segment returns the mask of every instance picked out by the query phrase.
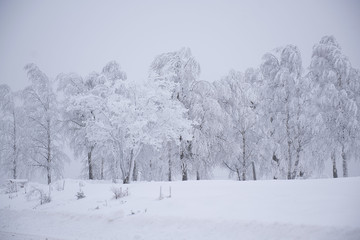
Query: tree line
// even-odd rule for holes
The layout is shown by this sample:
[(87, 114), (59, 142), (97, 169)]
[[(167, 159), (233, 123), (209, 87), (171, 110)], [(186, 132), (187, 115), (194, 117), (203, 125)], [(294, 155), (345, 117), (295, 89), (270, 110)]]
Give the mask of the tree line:
[(313, 48), (310, 66), (304, 69), (299, 49), (293, 45), (278, 48), (264, 55), (259, 68), (250, 68), (243, 72), (232, 70), (223, 78), (214, 82), (199, 80), (200, 66), (188, 48), (158, 55), (150, 65), (148, 79), (141, 83), (129, 80), (117, 62), (111, 60), (101, 71), (82, 76), (75, 73), (62, 73), (52, 80), (33, 63), (24, 67), (31, 84), (21, 91), (14, 92), (5, 84), (0, 85), (0, 162), (3, 173), (10, 178), (29, 177), (35, 172), (41, 172), (50, 184), (54, 178), (61, 178), (64, 163), (70, 160), (64, 152), (64, 144), (68, 144), (77, 156), (84, 164), (82, 176), (89, 179), (120, 179), (125, 183), (138, 180), (154, 180), (171, 181), (180, 176), (182, 180), (211, 178), (214, 168), (220, 166), (225, 168), (239, 180), (259, 179), (294, 179), (320, 176), (327, 162), (332, 164), (332, 177), (338, 177), (339, 161), (342, 166), (342, 177), (348, 177), (348, 161), (359, 159), (360, 133), (360, 71), (352, 67), (350, 62), (333, 36), (325, 36)]

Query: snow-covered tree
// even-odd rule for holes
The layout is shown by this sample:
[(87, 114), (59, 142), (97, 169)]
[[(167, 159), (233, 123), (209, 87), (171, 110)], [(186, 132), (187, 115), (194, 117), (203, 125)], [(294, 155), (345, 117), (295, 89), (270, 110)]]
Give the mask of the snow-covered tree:
[[(152, 63), (150, 69), (150, 78), (160, 82), (165, 86), (171, 86), (167, 88), (172, 90), (171, 94), (171, 98), (180, 102), (188, 110), (190, 109), (191, 87), (200, 75), (200, 66), (191, 53), (190, 48), (182, 48), (181, 50), (162, 54), (156, 57)], [(193, 139), (190, 135), (179, 134), (178, 138), (180, 142), (180, 163), (182, 175), (182, 180), (187, 180), (190, 167), (193, 160), (192, 145), (191, 141)], [(186, 116), (187, 119), (191, 120), (190, 116)]]
[[(105, 158), (109, 158), (113, 152), (102, 151), (105, 146), (107, 134), (99, 126), (108, 116), (106, 110), (106, 104), (109, 96), (107, 91), (118, 81), (122, 81), (126, 79), (126, 74), (120, 70), (120, 66), (114, 61), (110, 61), (103, 69), (101, 73), (92, 72), (84, 79), (80, 76), (74, 73), (66, 74), (61, 74), (58, 76), (59, 84), (58, 90), (64, 91), (63, 111), (65, 122), (67, 135), (70, 140), (71, 146), (77, 156), (81, 157), (85, 156), (87, 173), (89, 179), (101, 178), (104, 177), (104, 164)], [(116, 172), (116, 168), (112, 168), (112, 171)]]
[(351, 95), (354, 95), (349, 87), (354, 79), (350, 79), (351, 65), (346, 56), (342, 53), (341, 48), (333, 36), (324, 36), (319, 43), (314, 46), (310, 67), (310, 76), (316, 89), (315, 95), (317, 100), (316, 102), (318, 109), (319, 117), (322, 121), (324, 125), (322, 132), (328, 150), (326, 154), (331, 156), (333, 167), (333, 177), (337, 177), (336, 156), (341, 155), (343, 171), (343, 176), (348, 177), (347, 155), (355, 149), (352, 145), (357, 136), (356, 128), (358, 128), (356, 99)]
[(0, 149), (1, 169), (3, 173), (14, 179), (15, 179), (26, 174), (25, 160), (26, 154), (26, 140), (25, 136), (26, 130), (24, 126), (26, 120), (24, 117), (24, 112), (22, 106), (19, 106), (20, 99), (18, 95), (11, 90), (9, 86), (4, 84), (0, 86)]
[(220, 81), (214, 83), (218, 93), (218, 101), (225, 114), (223, 121), (223, 131), (219, 139), (223, 141), (224, 150), (226, 153), (226, 157), (224, 157), (223, 164), (231, 171), (237, 174), (238, 180), (247, 180), (247, 170), (249, 167), (254, 156), (256, 149), (257, 135), (255, 130), (255, 126), (257, 122), (257, 115), (255, 111), (257, 101), (254, 89), (252, 87), (251, 82), (245, 81), (247, 80), (242, 73), (232, 70), (229, 74)]
[[(293, 165), (293, 137), (291, 133), (296, 121), (291, 118), (295, 118), (295, 110), (296, 102), (295, 98), (296, 84), (300, 82), (302, 71), (302, 62), (300, 52), (296, 46), (289, 45), (285, 47), (276, 49), (275, 53), (268, 53), (264, 55), (261, 69), (263, 77), (266, 82), (267, 101), (266, 106), (269, 111), (264, 111), (265, 115), (266, 121), (270, 121), (270, 134), (275, 146), (272, 158), (279, 169), (277, 174), (283, 175), (284, 171), (287, 178), (291, 179), (294, 166)], [(280, 161), (283, 157), (286, 161)]]
[[(186, 135), (186, 129), (191, 127), (190, 123), (184, 118), (186, 110), (180, 102), (172, 97), (178, 83), (163, 81), (165, 79), (153, 78), (143, 87), (127, 80), (125, 73), (120, 70), (120, 66), (114, 61), (107, 64), (100, 73), (92, 73), (85, 81), (80, 77), (74, 74), (64, 74), (59, 76), (60, 82), (60, 90), (63, 90), (66, 96), (64, 103), (67, 126), (73, 144), (80, 152), (88, 154), (89, 177), (93, 176), (92, 169), (98, 165), (100, 176), (104, 177), (104, 169), (108, 168), (105, 172), (115, 179), (121, 178), (126, 183), (130, 182), (137, 176), (139, 171), (148, 169), (141, 169), (144, 164), (138, 158), (144, 146), (155, 149), (155, 153), (160, 149), (164, 141), (177, 139), (180, 134)], [(86, 144), (90, 142), (90, 149)]]
[(293, 146), (295, 153), (294, 159), (295, 159), (291, 175), (292, 180), (298, 177), (305, 177), (313, 174), (314, 170), (320, 170), (322, 165), (321, 158), (318, 157), (319, 150), (316, 137), (319, 133), (319, 123), (316, 119), (316, 109), (312, 100), (312, 85), (310, 80), (307, 76), (296, 79), (295, 88), (292, 105), (293, 109), (293, 116), (290, 125), (292, 126), (290, 134), (293, 142)]
[(27, 127), (30, 140), (29, 150), (30, 154), (28, 156), (31, 166), (46, 172), (48, 185), (52, 182), (54, 173), (57, 176), (61, 176), (64, 161), (68, 161), (68, 158), (62, 150), (61, 142), (61, 124), (59, 110), (59, 104), (53, 90), (53, 82), (34, 64), (29, 64), (25, 66), (28, 77), (32, 84), (24, 90), (22, 94), (23, 95), (25, 111), (28, 119), (27, 123)]
[(70, 140), (70, 147), (74, 150), (75, 156), (79, 157), (85, 154), (87, 159), (86, 164), (88, 172), (88, 179), (94, 179), (94, 168), (93, 155), (96, 144), (89, 139), (89, 135), (91, 131), (91, 125), (96, 117), (94, 108), (98, 107), (93, 103), (97, 103), (96, 98), (91, 93), (97, 84), (97, 74), (91, 74), (85, 79), (73, 73), (70, 74), (62, 74), (58, 76), (59, 84), (58, 90), (62, 90), (64, 94), (64, 99), (62, 105), (63, 107), (64, 129), (66, 133), (66, 137)]
[(195, 81), (192, 86), (191, 90), (191, 94), (189, 114), (190, 117), (194, 122), (192, 145), (193, 163), (193, 167), (196, 174), (196, 179), (206, 178), (210, 177), (212, 168), (217, 164), (216, 160), (216, 156), (218, 136), (222, 130), (222, 113), (221, 108), (217, 100), (216, 90), (213, 84), (206, 81)]
[(349, 75), (347, 87), (347, 91), (349, 98), (351, 98), (356, 104), (357, 108), (356, 121), (358, 123), (353, 126), (354, 128), (351, 135), (353, 139), (353, 141), (349, 142), (349, 151), (350, 149), (352, 150), (348, 152), (350, 157), (353, 159), (358, 160), (360, 159), (360, 148), (356, 147), (360, 145), (360, 73), (359, 69), (351, 68)]

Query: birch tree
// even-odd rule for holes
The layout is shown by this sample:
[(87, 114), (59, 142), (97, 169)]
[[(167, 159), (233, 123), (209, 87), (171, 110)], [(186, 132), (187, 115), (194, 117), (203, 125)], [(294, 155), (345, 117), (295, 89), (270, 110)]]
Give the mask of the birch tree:
[(24, 126), (25, 121), (23, 108), (19, 104), (20, 100), (18, 95), (12, 91), (8, 85), (2, 84), (4, 85), (0, 85), (0, 153), (0, 162), (2, 171), (8, 176), (14, 179), (18, 178), (20, 176), (26, 176), (26, 170), (25, 161), (26, 155), (26, 129)]
[(319, 43), (314, 46), (310, 68), (310, 75), (316, 88), (317, 108), (318, 106), (319, 116), (322, 120), (324, 124), (323, 133), (326, 137), (328, 149), (328, 155), (330, 155), (333, 167), (333, 177), (338, 177), (336, 162), (336, 156), (340, 155), (342, 160), (343, 174), (344, 178), (348, 176), (348, 169), (347, 165), (348, 159), (348, 153), (354, 149), (351, 146), (356, 137), (356, 129), (358, 124), (357, 119), (357, 107), (356, 100), (351, 97), (352, 93), (348, 87), (350, 83), (350, 77), (351, 65), (346, 56), (342, 53), (341, 48), (333, 36), (324, 36)]
[(28, 121), (27, 128), (30, 130), (29, 135), (30, 141), (29, 152), (30, 164), (35, 168), (41, 170), (46, 173), (48, 185), (52, 182), (54, 175), (58, 177), (62, 174), (63, 165), (64, 161), (68, 161), (68, 158), (62, 150), (61, 141), (61, 124), (59, 111), (59, 107), (56, 96), (53, 91), (52, 84), (53, 84), (45, 74), (34, 64), (29, 64), (25, 66), (28, 77), (32, 84), (23, 91), (24, 105)]
[(206, 81), (195, 81), (191, 89), (192, 94), (191, 94), (189, 114), (190, 118), (194, 121), (193, 130), (192, 150), (193, 156), (193, 167), (196, 174), (196, 179), (199, 180), (203, 178), (210, 178), (213, 167), (217, 165), (216, 157), (217, 145), (217, 137), (223, 129), (221, 124), (222, 116), (221, 107), (217, 100), (216, 90), (213, 84)]
[[(72, 147), (77, 156), (86, 158), (86, 166), (88, 179), (92, 179), (104, 177), (104, 171), (105, 157), (107, 161), (113, 151), (107, 153), (103, 151), (104, 145), (104, 131), (100, 128), (98, 122), (102, 123), (107, 116), (106, 109), (106, 102), (108, 97), (106, 91), (118, 81), (122, 81), (126, 79), (126, 74), (120, 68), (119, 64), (112, 60), (105, 66), (100, 74), (95, 72), (90, 73), (85, 79), (75, 73), (61, 74), (58, 76), (59, 86), (58, 90), (63, 92), (65, 96), (63, 103), (63, 111), (65, 122), (65, 128)], [(119, 177), (114, 173), (117, 173), (116, 169), (118, 164), (111, 169), (114, 178)]]
[[(268, 99), (271, 100), (270, 117), (270, 122), (274, 121), (278, 125), (275, 130), (277, 134), (273, 134), (280, 146), (280, 156), (286, 159), (286, 168), (284, 164), (287, 179), (292, 179), (293, 161), (293, 138), (291, 132), (293, 126), (291, 117), (294, 117), (294, 92), (296, 88), (296, 83), (301, 76), (302, 70), (302, 64), (301, 55), (297, 47), (292, 45), (289, 45), (285, 47), (276, 49), (275, 53), (268, 53), (264, 55), (263, 62), (261, 67), (264, 78), (267, 82), (268, 90), (270, 95)], [(281, 160), (274, 153), (273, 158), (278, 159), (278, 163)]]
[(249, 166), (250, 160), (253, 156), (256, 139), (256, 134), (254, 128), (257, 121), (255, 110), (256, 97), (250, 83), (246, 82), (243, 74), (232, 70), (229, 74), (220, 81), (214, 83), (215, 87), (218, 91), (218, 100), (220, 105), (226, 114), (224, 131), (220, 139), (224, 142), (225, 150), (228, 156), (222, 163), (231, 171), (237, 174), (238, 180), (246, 181), (247, 177), (247, 170)]
[[(162, 54), (155, 58), (150, 67), (150, 78), (162, 79), (162, 82), (169, 82), (173, 84), (172, 98), (180, 102), (188, 111), (190, 107), (191, 91), (191, 87), (194, 81), (199, 77), (200, 71), (200, 66), (199, 64), (192, 55), (189, 48), (182, 48), (181, 50)], [(188, 173), (191, 166), (192, 158), (192, 148), (191, 137), (183, 135), (179, 135), (178, 138), (180, 142), (180, 151), (179, 153), (182, 176), (182, 180), (188, 180)], [(185, 117), (190, 120), (189, 116)]]

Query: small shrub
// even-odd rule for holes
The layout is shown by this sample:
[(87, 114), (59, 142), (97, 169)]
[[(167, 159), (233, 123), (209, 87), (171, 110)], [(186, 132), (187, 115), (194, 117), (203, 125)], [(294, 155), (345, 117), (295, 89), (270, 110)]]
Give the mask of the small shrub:
[(9, 199), (13, 199), (17, 197), (17, 194), (12, 193), (8, 195)]
[(83, 191), (80, 189), (77, 193), (76, 195), (77, 199), (78, 200), (86, 197)]
[(51, 202), (51, 199), (50, 194), (46, 194), (42, 189), (35, 187), (33, 187), (31, 191), (28, 193), (27, 194), (27, 198), (28, 200), (34, 197), (37, 197), (41, 205)]
[(114, 195), (114, 199), (118, 199), (128, 196), (129, 194), (128, 187), (127, 189), (123, 191), (122, 188), (123, 187), (112, 187), (111, 190), (112, 191)]
[(9, 183), (6, 183), (5, 188), (5, 193), (7, 194), (16, 193), (17, 191), (17, 187), (16, 183), (11, 182), (7, 182)]
[(51, 202), (51, 197), (48, 195), (44, 194), (41, 198), (41, 205), (47, 203)]
[(81, 199), (86, 197), (82, 189), (83, 186), (84, 188), (85, 184), (85, 183), (81, 181), (79, 183), (79, 190), (75, 196), (77, 197), (77, 200)]

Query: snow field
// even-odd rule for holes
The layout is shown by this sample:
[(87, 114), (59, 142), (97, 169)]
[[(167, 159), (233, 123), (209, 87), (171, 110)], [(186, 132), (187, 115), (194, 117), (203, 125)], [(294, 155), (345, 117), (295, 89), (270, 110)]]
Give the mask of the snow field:
[[(93, 181), (65, 180), (65, 191), (57, 191), (54, 183), (51, 195), (52, 199), (50, 203), (38, 206), (38, 199), (27, 200), (23, 190), (10, 199), (8, 194), (0, 193), (0, 239), (148, 239), (341, 239), (360, 239), (360, 194), (359, 190), (360, 178), (348, 178), (346, 179), (330, 179), (295, 181), (250, 181), (246, 182), (228, 181), (149, 182), (134, 183), (129, 185), (115, 184), (104, 181)], [(115, 200), (111, 190), (113, 186), (129, 189), (130, 196)], [(80, 181), (86, 197), (77, 201), (75, 196), (78, 191)], [(161, 186), (164, 199), (159, 200)], [(170, 185), (172, 194), (168, 199)], [(36, 185), (48, 189), (47, 185)]]

